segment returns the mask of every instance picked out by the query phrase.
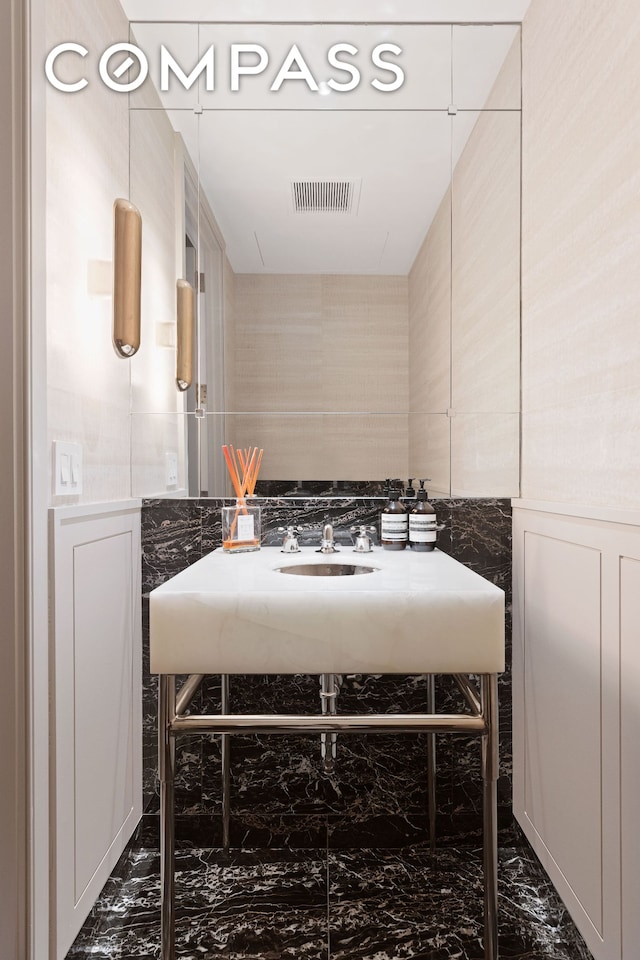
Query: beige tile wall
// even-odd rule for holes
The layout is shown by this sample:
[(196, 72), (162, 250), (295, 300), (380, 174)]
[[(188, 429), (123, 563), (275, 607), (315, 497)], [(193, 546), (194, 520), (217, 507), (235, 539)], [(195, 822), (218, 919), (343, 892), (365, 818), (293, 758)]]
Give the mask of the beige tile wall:
[(451, 193), (449, 189), (445, 195), (411, 269), (408, 284), (409, 318), (409, 374), (410, 396), (408, 472), (411, 476), (429, 478), (428, 491), (448, 495), (450, 490), (450, 424), (446, 412), (450, 405), (451, 373)]
[(259, 477), (264, 480), (298, 479), (351, 480), (373, 479), (380, 480), (390, 476), (406, 477), (407, 472), (408, 414), (371, 415), (351, 414), (259, 414), (232, 414), (226, 416), (227, 440), (240, 448), (256, 445), (263, 447), (265, 451)]
[[(263, 479), (281, 478), (292, 479), (382, 479), (389, 474), (403, 476), (407, 469), (408, 419), (408, 278), (394, 277), (287, 275), (237, 275), (231, 280), (235, 291), (232, 318), (225, 319), (227, 410), (259, 413), (258, 417), (227, 418), (229, 437), (236, 437), (236, 444), (264, 446), (266, 451), (261, 472)], [(320, 416), (291, 416), (300, 413), (324, 414)]]
[(636, 0), (568, 0), (560, 5), (550, 0), (533, 0), (523, 28), (523, 441), (522, 490), (523, 497), (601, 505), (637, 506), (640, 465), (640, 338), (637, 331), (640, 312), (640, 161), (640, 114), (637, 109), (640, 86), (640, 18)]
[(457, 413), (513, 413), (519, 411), (519, 317), (520, 150), (520, 112), (488, 112), (480, 114), (454, 173), (452, 215), (452, 405)]
[(520, 422), (518, 413), (465, 413), (455, 415), (451, 420), (451, 495), (463, 497), (509, 497), (517, 494), (519, 474), (518, 469), (518, 455)]
[[(451, 372), (451, 192), (448, 189), (409, 274), (408, 292), (409, 306), (409, 356), (410, 412), (445, 414), (450, 405)], [(417, 446), (412, 446), (412, 457), (421, 458), (419, 437), (415, 437)]]
[(266, 276), (237, 274), (235, 280), (235, 296), (233, 330), (233, 350), (227, 370), (227, 410), (234, 411), (294, 412), (303, 411), (323, 411), (326, 399), (320, 374), (322, 363), (322, 276)]
[(487, 110), (512, 110), (521, 108), (521, 34), (519, 30), (501, 68), (499, 76), (483, 108)]
[[(493, 108), (480, 113), (454, 171), (452, 190), (447, 193), (409, 274), (410, 410), (410, 474), (432, 476), (431, 489), (463, 496), (516, 496), (519, 490), (520, 212), (520, 112)], [(516, 103), (519, 82), (520, 40), (516, 38), (488, 101), (493, 107)], [(469, 120), (453, 116), (454, 126)]]
[(430, 496), (449, 496), (451, 479), (451, 458), (450, 453), (451, 443), (450, 418), (444, 413), (439, 414), (409, 413), (409, 446), (410, 456), (408, 474), (417, 478), (425, 478), (430, 481), (426, 486)]

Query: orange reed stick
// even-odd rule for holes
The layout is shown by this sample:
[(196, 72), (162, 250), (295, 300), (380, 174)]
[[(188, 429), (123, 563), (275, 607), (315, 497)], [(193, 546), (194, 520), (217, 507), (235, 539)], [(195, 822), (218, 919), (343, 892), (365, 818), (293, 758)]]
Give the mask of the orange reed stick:
[[(248, 490), (249, 495), (253, 496), (258, 477), (264, 451), (260, 449), (250, 481), (249, 485)], [(256, 447), (254, 453), (258, 451)]]
[[(230, 449), (232, 458), (236, 472), (236, 476), (240, 482), (241, 475), (239, 467), (239, 462), (237, 458), (237, 453), (234, 449), (233, 445), (230, 445)], [(241, 492), (239, 496), (244, 496), (244, 486), (241, 482), (240, 487)]]
[[(230, 533), (232, 540), (235, 530), (238, 516), (240, 512), (248, 513), (244, 499), (246, 487), (244, 475), (242, 482), (240, 481), (236, 453), (232, 445), (223, 445), (223, 452), (227, 465), (238, 502)], [(242, 453), (238, 451), (241, 459)], [(245, 472), (243, 467), (243, 473)]]
[(250, 492), (250, 488), (255, 467), (255, 463), (257, 456), (257, 448), (254, 448), (252, 455), (246, 462), (246, 469), (244, 478), (245, 491)]
[(238, 499), (241, 499), (243, 495), (243, 491), (241, 487), (237, 469), (237, 467), (234, 463), (228, 448), (225, 444), (222, 449), (229, 472), (232, 483)]

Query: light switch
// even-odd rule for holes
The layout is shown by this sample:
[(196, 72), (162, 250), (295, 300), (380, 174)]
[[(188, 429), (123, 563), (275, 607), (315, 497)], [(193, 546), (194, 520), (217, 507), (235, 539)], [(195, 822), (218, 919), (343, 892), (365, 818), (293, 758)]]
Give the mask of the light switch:
[(82, 448), (80, 444), (61, 441), (55, 441), (53, 445), (53, 460), (54, 494), (66, 496), (80, 494), (82, 490)]
[(68, 485), (71, 479), (70, 468), (70, 459), (68, 454), (62, 453), (60, 456), (60, 482), (64, 485)]

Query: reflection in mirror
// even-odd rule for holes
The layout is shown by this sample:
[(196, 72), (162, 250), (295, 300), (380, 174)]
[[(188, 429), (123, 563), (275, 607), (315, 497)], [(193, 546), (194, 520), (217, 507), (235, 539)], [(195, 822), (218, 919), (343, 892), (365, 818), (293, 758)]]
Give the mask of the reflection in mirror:
[[(197, 379), (181, 400), (159, 395), (155, 408), (134, 401), (133, 415), (168, 418), (181, 438), (180, 467), (176, 491), (215, 496), (228, 494), (221, 444), (264, 447), (263, 483), (311, 481), (379, 481), (388, 476), (428, 476), (431, 495), (506, 496), (518, 494), (520, 114), (519, 33), (512, 27), (446, 27), (453, 67), (454, 89), (461, 101), (420, 107), (414, 98), (408, 110), (367, 101), (362, 109), (345, 109), (345, 94), (333, 105), (330, 97), (279, 99), (277, 109), (236, 109), (239, 100), (204, 101), (203, 113), (187, 109), (166, 111), (182, 155), (182, 171), (174, 164), (174, 195), (182, 199), (182, 217), (166, 223), (182, 275), (198, 290)], [(149, 160), (132, 135), (132, 168), (148, 169)], [(132, 126), (149, 124), (148, 109), (132, 110)], [(143, 283), (164, 282), (146, 273)], [(154, 443), (160, 461), (167, 452)], [(140, 443), (148, 433), (140, 422)]]
[(187, 457), (186, 438), (180, 416), (188, 408), (186, 395), (177, 390), (175, 381), (176, 361), (176, 279), (186, 279), (193, 283), (193, 274), (187, 275), (184, 248), (186, 213), (185, 172), (188, 168), (195, 188), (194, 209), (197, 213), (198, 173), (188, 156), (180, 129), (189, 129), (189, 136), (197, 136), (197, 120), (191, 112), (181, 117), (164, 110), (152, 87), (146, 93), (147, 109), (130, 110), (130, 199), (140, 210), (143, 222), (142, 249), (141, 348), (131, 361), (131, 394), (132, 440), (135, 464), (133, 494), (151, 491), (178, 491), (185, 486), (184, 467)]
[[(453, 173), (452, 204), (451, 405), (456, 414), (451, 420), (451, 494), (457, 496), (491, 495), (508, 497), (518, 493), (519, 461), (519, 367), (520, 313), (520, 113), (511, 110), (460, 114), (454, 118), (454, 142), (465, 142)], [(459, 138), (459, 122), (466, 128), (473, 121), (470, 136), (464, 128)]]

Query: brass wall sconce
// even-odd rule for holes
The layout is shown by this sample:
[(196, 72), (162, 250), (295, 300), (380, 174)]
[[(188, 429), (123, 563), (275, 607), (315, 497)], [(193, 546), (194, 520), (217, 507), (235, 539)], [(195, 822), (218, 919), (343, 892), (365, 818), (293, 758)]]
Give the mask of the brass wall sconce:
[(180, 279), (176, 282), (177, 300), (177, 342), (176, 365), (176, 385), (179, 391), (185, 392), (191, 385), (193, 380), (193, 363), (195, 320), (195, 303), (194, 288), (188, 281)]
[(114, 276), (113, 299), (113, 341), (116, 352), (120, 357), (130, 358), (138, 351), (140, 344), (141, 310), (141, 292), (142, 224), (140, 212), (133, 204), (124, 199), (117, 199), (114, 204)]

